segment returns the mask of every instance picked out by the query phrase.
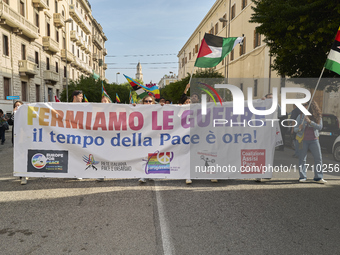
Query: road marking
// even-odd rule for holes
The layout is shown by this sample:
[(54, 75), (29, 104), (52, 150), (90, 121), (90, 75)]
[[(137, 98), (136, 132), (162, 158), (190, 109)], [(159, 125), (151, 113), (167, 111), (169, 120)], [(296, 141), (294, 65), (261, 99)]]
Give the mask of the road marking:
[(157, 207), (160, 224), (161, 237), (163, 248), (164, 255), (170, 255), (175, 254), (173, 246), (171, 242), (171, 237), (168, 225), (166, 219), (165, 213), (163, 205), (163, 200), (161, 196), (161, 192), (159, 188), (158, 183), (159, 182), (155, 181), (155, 188)]

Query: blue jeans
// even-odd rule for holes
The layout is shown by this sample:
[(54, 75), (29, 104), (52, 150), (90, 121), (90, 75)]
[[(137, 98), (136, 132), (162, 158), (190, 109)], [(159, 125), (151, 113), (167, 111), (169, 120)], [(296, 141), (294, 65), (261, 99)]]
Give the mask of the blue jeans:
[(307, 178), (306, 173), (307, 170), (306, 161), (308, 149), (310, 150), (313, 156), (314, 160), (314, 169), (312, 165), (308, 167), (309, 169), (314, 170), (314, 180), (317, 181), (323, 178), (322, 165), (322, 157), (321, 150), (318, 138), (317, 140), (306, 141), (304, 140), (301, 142), (303, 143), (302, 148), (299, 152), (299, 169), (300, 179), (305, 179)]
[(0, 135), (1, 143), (3, 144), (5, 141), (5, 128), (6, 127), (2, 126), (0, 128)]
[(299, 145), (298, 140), (294, 139), (293, 142), (295, 150), (294, 156), (295, 154), (295, 156), (299, 156)]

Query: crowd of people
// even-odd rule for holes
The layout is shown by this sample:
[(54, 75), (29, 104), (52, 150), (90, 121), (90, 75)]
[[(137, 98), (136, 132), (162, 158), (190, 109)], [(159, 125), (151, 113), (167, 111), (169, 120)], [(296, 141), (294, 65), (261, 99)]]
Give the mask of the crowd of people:
[[(310, 150), (314, 159), (314, 181), (318, 183), (325, 184), (327, 181), (323, 179), (322, 162), (322, 156), (321, 149), (318, 137), (319, 137), (319, 132), (322, 128), (321, 110), (320, 109), (315, 101), (310, 101), (310, 102), (303, 104), (312, 115), (308, 116), (304, 115), (296, 106), (292, 112), (291, 119), (296, 119), (297, 125), (289, 130), (294, 137), (295, 151), (293, 157), (297, 157), (299, 160), (299, 182), (307, 182), (306, 170), (307, 172), (306, 166), (307, 152)], [(13, 106), (13, 113), (10, 118), (6, 117), (2, 110), (0, 108), (0, 134), (1, 144), (3, 145), (5, 141), (5, 130), (8, 130), (8, 125), (12, 125), (12, 145), (13, 143), (14, 121), (15, 113), (24, 102), (16, 101)], [(183, 105), (200, 102), (200, 96), (196, 93), (191, 93), (191, 96), (186, 95), (191, 85), (188, 83), (180, 100), (180, 104)], [(152, 95), (146, 95), (140, 102), (140, 104), (149, 105), (159, 103), (161, 105), (172, 104), (172, 101), (161, 97), (157, 103), (155, 99)], [(75, 90), (72, 94), (72, 103), (79, 103), (83, 102), (83, 92), (80, 90)], [(101, 99), (101, 103), (112, 103), (111, 99), (103, 94)], [(20, 177), (22, 185), (27, 184), (27, 177)], [(272, 94), (268, 94), (262, 99), (268, 99), (272, 98)], [(139, 183), (146, 183), (146, 178), (140, 178)], [(187, 179), (185, 184), (191, 184), (193, 180)], [(99, 178), (98, 181), (104, 181), (104, 178)], [(212, 179), (211, 182), (219, 182), (215, 179)], [(283, 138), (285, 133), (281, 131)]]

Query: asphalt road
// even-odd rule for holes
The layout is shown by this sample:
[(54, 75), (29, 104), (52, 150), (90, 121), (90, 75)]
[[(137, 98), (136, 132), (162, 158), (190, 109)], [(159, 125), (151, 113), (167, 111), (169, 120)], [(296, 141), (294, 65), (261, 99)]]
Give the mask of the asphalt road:
[[(325, 175), (328, 182), (325, 186), (311, 182), (297, 183), (298, 173), (293, 171), (286, 173), (274, 173), (272, 179), (257, 183), (253, 179), (245, 180), (220, 180), (217, 184), (206, 180), (194, 180), (191, 185), (186, 185), (184, 180), (165, 180), (149, 181), (145, 184), (139, 184), (136, 179), (111, 179), (101, 183), (91, 179), (82, 180), (31, 178), (26, 185), (20, 185), (19, 179), (13, 176), (13, 149), (10, 143), (10, 134), (7, 130), (7, 139), (5, 145), (0, 146), (1, 165), (0, 172), (0, 254), (167, 254), (331, 254), (339, 254), (340, 223), (339, 219), (340, 207), (340, 181), (339, 172)], [(297, 164), (297, 159), (291, 157), (293, 150), (286, 148), (284, 152), (277, 151), (274, 162), (276, 166)], [(337, 164), (328, 153), (323, 155), (325, 164)], [(312, 173), (308, 172), (308, 177), (312, 177)]]

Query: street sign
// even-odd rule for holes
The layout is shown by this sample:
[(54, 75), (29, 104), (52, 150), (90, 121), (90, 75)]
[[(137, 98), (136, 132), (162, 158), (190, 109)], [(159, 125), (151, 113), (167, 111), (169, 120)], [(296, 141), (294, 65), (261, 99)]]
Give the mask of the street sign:
[(9, 100), (19, 100), (20, 98), (20, 96), (7, 96), (6, 99)]

